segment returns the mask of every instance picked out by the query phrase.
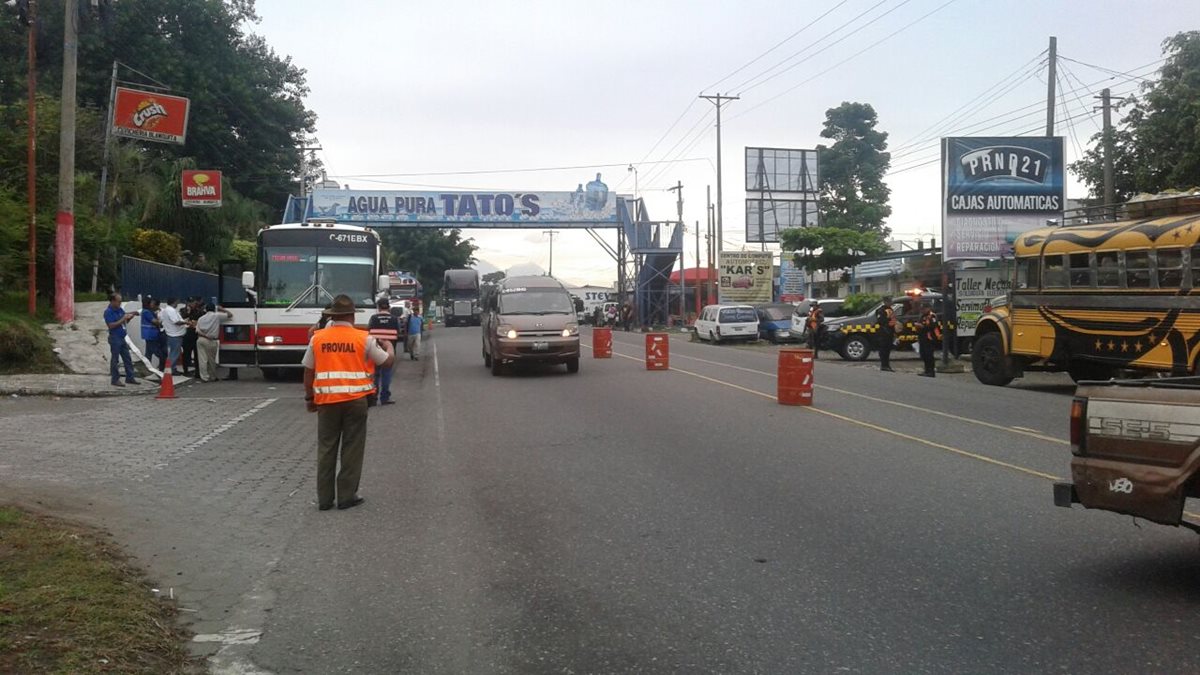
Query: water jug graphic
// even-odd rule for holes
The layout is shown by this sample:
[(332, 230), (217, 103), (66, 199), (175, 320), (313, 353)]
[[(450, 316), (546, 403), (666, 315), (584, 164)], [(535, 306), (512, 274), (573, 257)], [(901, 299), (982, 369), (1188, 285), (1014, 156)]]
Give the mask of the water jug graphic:
[(587, 183), (586, 200), (586, 205), (589, 210), (599, 210), (603, 209), (607, 201), (608, 193), (608, 188), (606, 184), (601, 181), (601, 174), (597, 172), (595, 180)]
[(571, 195), (570, 204), (573, 208), (579, 208), (583, 206), (585, 202), (585, 191), (582, 183), (579, 183), (576, 191)]

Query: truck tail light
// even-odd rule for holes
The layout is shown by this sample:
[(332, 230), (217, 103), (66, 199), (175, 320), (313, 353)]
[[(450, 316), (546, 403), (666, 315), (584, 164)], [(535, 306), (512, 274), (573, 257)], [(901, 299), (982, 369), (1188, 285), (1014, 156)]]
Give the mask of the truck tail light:
[(1070, 436), (1071, 450), (1074, 455), (1083, 455), (1085, 451), (1085, 429), (1087, 421), (1086, 408), (1086, 398), (1074, 398), (1071, 403), (1070, 424)]

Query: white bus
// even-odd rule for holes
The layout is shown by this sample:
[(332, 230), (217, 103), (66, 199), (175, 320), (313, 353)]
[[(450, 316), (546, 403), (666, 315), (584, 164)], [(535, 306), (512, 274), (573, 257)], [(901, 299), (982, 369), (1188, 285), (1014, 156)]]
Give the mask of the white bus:
[(268, 226), (259, 231), (256, 265), (254, 271), (244, 270), (240, 262), (226, 261), (221, 264), (219, 300), (234, 316), (222, 324), (218, 363), (229, 368), (260, 367), (266, 376), (276, 376), (283, 368), (299, 368), (308, 342), (309, 329), (320, 320), (322, 310), (339, 294), (350, 295), (358, 308), (356, 324), (365, 327), (377, 299), (387, 295), (389, 280), (383, 269), (381, 242), (377, 233), (367, 228), (314, 219), (309, 222)]

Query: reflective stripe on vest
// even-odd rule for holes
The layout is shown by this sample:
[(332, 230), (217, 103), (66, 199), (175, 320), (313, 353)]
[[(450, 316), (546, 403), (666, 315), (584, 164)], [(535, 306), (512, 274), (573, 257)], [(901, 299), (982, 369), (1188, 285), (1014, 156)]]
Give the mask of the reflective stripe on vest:
[(360, 398), (373, 392), (375, 366), (367, 357), (367, 348), (370, 338), (366, 331), (347, 326), (330, 326), (315, 333), (312, 340), (314, 363), (314, 401), (318, 406), (348, 401)]

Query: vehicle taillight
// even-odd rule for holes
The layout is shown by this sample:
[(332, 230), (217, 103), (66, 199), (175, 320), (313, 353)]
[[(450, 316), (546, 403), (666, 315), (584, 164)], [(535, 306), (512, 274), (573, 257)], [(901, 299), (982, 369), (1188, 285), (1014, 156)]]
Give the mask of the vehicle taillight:
[(1070, 440), (1072, 453), (1076, 455), (1083, 455), (1085, 450), (1084, 446), (1086, 425), (1087, 421), (1086, 408), (1086, 399), (1082, 398), (1076, 398), (1072, 400), (1070, 418)]

